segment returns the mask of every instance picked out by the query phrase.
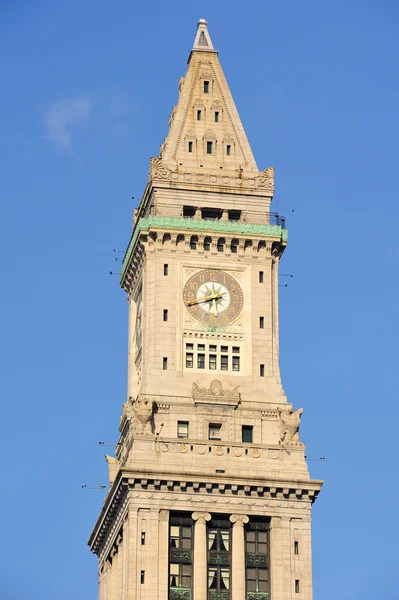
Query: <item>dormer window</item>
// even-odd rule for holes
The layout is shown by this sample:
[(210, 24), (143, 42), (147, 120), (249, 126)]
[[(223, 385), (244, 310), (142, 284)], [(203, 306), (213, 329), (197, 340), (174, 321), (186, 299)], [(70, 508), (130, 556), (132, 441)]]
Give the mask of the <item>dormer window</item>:
[(204, 93), (209, 93), (209, 81), (204, 81)]
[(213, 142), (211, 141), (207, 141), (206, 148), (207, 146), (207, 154), (212, 154), (213, 152)]
[(197, 110), (197, 121), (200, 121), (201, 120), (202, 112), (201, 110)]

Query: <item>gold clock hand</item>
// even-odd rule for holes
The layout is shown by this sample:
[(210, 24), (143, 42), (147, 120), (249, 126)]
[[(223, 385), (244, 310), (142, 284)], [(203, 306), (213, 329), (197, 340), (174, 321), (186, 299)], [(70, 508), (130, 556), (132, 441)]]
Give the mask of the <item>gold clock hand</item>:
[(216, 302), (216, 298), (214, 296), (213, 300), (212, 300), (215, 313), (216, 317), (218, 313), (217, 308)]
[(223, 295), (227, 293), (228, 292), (222, 292), (222, 293), (207, 295), (209, 296), (204, 296), (198, 299), (189, 301), (185, 304), (190, 305), (197, 304), (201, 302), (215, 299), (219, 298)]

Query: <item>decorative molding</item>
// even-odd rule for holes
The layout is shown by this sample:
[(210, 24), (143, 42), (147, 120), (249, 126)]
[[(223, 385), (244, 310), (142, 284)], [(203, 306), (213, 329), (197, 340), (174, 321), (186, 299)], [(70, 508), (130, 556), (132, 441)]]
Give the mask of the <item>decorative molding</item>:
[(164, 180), (169, 179), (171, 174), (171, 170), (166, 167), (163, 163), (161, 157), (153, 157), (150, 159), (149, 180), (160, 179)]
[(236, 405), (240, 402), (240, 397), (239, 386), (236, 386), (230, 390), (224, 389), (222, 383), (216, 379), (210, 384), (209, 388), (201, 387), (194, 382), (192, 386), (192, 398), (196, 403), (201, 402), (209, 403), (210, 400), (223, 404), (232, 404), (232, 402)]
[(247, 515), (237, 514), (232, 514), (229, 518), (230, 521), (235, 525), (239, 525), (243, 526), (245, 524), (249, 522), (249, 518)]
[(192, 515), (192, 519), (197, 522), (204, 524), (207, 522), (205, 521), (210, 521), (211, 519), (211, 515), (207, 512), (193, 512)]
[(176, 229), (194, 231), (206, 231), (218, 233), (225, 233), (250, 235), (277, 238), (282, 241), (287, 241), (288, 237), (288, 231), (279, 225), (261, 224), (252, 224), (239, 221), (214, 221), (199, 219), (194, 219), (179, 217), (157, 216), (148, 216), (138, 220), (124, 257), (121, 272), (121, 280), (123, 279), (126, 269), (131, 257), (138, 238), (141, 231), (154, 227), (165, 229)]

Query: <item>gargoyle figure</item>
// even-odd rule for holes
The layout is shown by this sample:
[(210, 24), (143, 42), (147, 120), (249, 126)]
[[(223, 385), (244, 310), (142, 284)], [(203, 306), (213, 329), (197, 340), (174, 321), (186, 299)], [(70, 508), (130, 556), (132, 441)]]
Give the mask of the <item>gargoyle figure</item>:
[(299, 432), (300, 422), (301, 416), (303, 412), (303, 408), (301, 408), (296, 411), (294, 411), (292, 407), (284, 411), (282, 411), (278, 406), (277, 411), (279, 416), (280, 436), (280, 443), (284, 442), (288, 444), (300, 444)]
[(137, 434), (152, 435), (152, 417), (155, 403), (153, 399), (146, 398), (142, 398), (135, 401), (130, 397), (126, 404), (123, 406), (127, 417), (130, 421), (134, 432)]

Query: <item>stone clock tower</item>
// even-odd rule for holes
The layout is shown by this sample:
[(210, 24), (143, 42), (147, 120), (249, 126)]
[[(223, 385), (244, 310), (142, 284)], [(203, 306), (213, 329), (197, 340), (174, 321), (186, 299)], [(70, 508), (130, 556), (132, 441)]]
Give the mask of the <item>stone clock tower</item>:
[(133, 232), (122, 264), (121, 285), (128, 295), (128, 391), (120, 422), (116, 457), (107, 457), (111, 485), (88, 544), (99, 560), (99, 599), (109, 600), (312, 600), (310, 512), (322, 482), (310, 479), (299, 432), (302, 409), (288, 403), (280, 381), (278, 333), (278, 267), (288, 239), (284, 221), (269, 211), (274, 191), (274, 168), (258, 169), (204, 20), (200, 19), (185, 78), (179, 80), (179, 99), (169, 119), (169, 132), (156, 158), (151, 158), (148, 182), (135, 216)]

